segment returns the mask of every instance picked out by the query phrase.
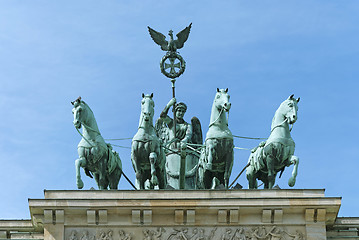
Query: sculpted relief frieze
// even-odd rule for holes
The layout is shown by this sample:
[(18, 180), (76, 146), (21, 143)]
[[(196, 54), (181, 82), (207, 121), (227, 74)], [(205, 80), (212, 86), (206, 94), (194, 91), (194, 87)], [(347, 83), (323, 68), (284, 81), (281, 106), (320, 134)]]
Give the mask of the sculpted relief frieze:
[(269, 226), (254, 226), (252, 227), (244, 226), (242, 227), (191, 227), (157, 227), (145, 228), (139, 227), (135, 228), (131, 227), (125, 228), (113, 228), (109, 229), (99, 228), (66, 228), (65, 233), (65, 240), (305, 240), (304, 228), (302, 229), (291, 227)]

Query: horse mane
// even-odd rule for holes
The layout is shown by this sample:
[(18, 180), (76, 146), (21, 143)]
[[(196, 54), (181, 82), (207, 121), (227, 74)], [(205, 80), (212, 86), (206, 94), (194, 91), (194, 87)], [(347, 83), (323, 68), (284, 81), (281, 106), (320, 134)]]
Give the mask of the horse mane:
[[(210, 122), (209, 127), (211, 127), (217, 120), (215, 119), (214, 114), (216, 110), (216, 106), (217, 98), (216, 99), (217, 94), (217, 92), (213, 101), (211, 109)], [(220, 117), (220, 114), (219, 115)]]
[(81, 100), (81, 103), (91, 110), (92, 111), (89, 106), (85, 101)]
[(273, 127), (273, 125), (276, 119), (276, 115), (277, 116), (279, 111), (284, 105), (285, 104), (288, 102), (288, 99), (287, 99), (283, 101), (280, 105), (275, 112), (274, 117), (273, 115), (271, 126), (271, 130)]
[(85, 101), (81, 100), (81, 103), (88, 108), (88, 111), (89, 109), (93, 116), (94, 114), (92, 110), (89, 106)]
[(95, 128), (99, 133), (99, 130), (98, 125), (96, 121), (95, 116), (92, 110), (89, 106), (85, 101), (81, 100), (81, 102), (83, 105), (84, 106), (89, 110), (87, 113), (87, 117), (88, 119), (91, 118)]

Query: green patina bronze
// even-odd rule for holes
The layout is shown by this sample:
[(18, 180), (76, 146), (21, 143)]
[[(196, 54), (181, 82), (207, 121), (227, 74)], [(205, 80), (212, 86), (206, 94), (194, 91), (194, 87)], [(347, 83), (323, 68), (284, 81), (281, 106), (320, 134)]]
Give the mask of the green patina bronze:
[[(161, 49), (166, 52), (160, 62), (160, 67), (162, 74), (171, 79), (172, 87), (172, 98), (165, 108), (156, 124), (157, 134), (161, 138), (166, 150), (166, 165), (167, 185), (169, 188), (182, 189), (195, 189), (196, 185), (198, 161), (199, 155), (196, 151), (197, 146), (186, 146), (190, 143), (202, 144), (202, 134), (200, 122), (197, 118), (193, 117), (190, 124), (183, 119), (187, 106), (183, 103), (176, 104), (175, 91), (175, 86), (176, 78), (183, 74), (186, 64), (184, 60), (177, 51), (183, 47), (188, 38), (192, 24), (191, 24), (177, 34), (177, 40), (174, 39), (172, 30), (169, 31), (170, 40), (166, 41), (166, 36), (149, 27), (148, 28), (151, 37), (156, 44), (160, 45)], [(173, 106), (173, 119), (168, 116), (168, 111)], [(197, 130), (193, 132), (193, 126)]]
[(173, 79), (179, 77), (184, 72), (185, 68), (185, 62), (183, 58), (179, 54), (176, 50), (182, 48), (187, 40), (189, 35), (192, 23), (176, 35), (178, 39), (174, 40), (173, 36), (173, 32), (171, 29), (169, 32), (170, 39), (166, 42), (166, 36), (161, 33), (156, 31), (148, 26), (148, 30), (152, 39), (153, 39), (156, 44), (160, 45), (162, 50), (167, 52), (165, 56), (161, 59), (160, 66), (161, 72), (167, 77)]
[(257, 147), (253, 149), (249, 159), (246, 173), (250, 189), (255, 189), (258, 187), (257, 183), (257, 179), (261, 180), (264, 184), (264, 188), (270, 189), (274, 186), (277, 173), (284, 170), (284, 168), (294, 164), (294, 168), (292, 173), (292, 177), (289, 179), (288, 184), (291, 188), (295, 185), (299, 161), (298, 157), (294, 156), (295, 144), (292, 138), (291, 138), (289, 125), (295, 123), (297, 119), (297, 112), (298, 108), (297, 105), (300, 99), (301, 98), (295, 99), (293, 94), (288, 99), (281, 103), (274, 116), (272, 122), (270, 135), (267, 141), (263, 142)]
[[(156, 125), (157, 134), (161, 139), (165, 148), (166, 156), (166, 166), (167, 184), (169, 188), (180, 189), (195, 189), (196, 185), (197, 171), (199, 155), (196, 151), (196, 144), (202, 144), (202, 133), (200, 121), (195, 117), (191, 118), (191, 123), (187, 123), (184, 119), (184, 116), (187, 109), (187, 105), (181, 102), (176, 104), (176, 99), (172, 98), (162, 112), (159, 119), (157, 120)], [(174, 119), (168, 116), (168, 110), (175, 105), (176, 123), (176, 128), (174, 131)], [(183, 185), (181, 188), (181, 180), (183, 177)], [(183, 173), (181, 177), (181, 167)]]
[[(218, 89), (213, 102), (209, 126), (204, 145), (203, 141), (201, 124), (198, 118), (192, 117), (190, 124), (183, 119), (187, 109), (187, 104), (180, 102), (176, 103), (175, 88), (176, 78), (183, 74), (185, 67), (185, 62), (176, 50), (183, 47), (190, 34), (191, 24), (177, 34), (178, 39), (174, 40), (172, 30), (168, 31), (170, 38), (167, 42), (164, 35), (148, 27), (152, 39), (166, 52), (160, 63), (161, 72), (167, 77), (171, 79), (173, 97), (165, 107), (155, 125), (153, 127), (154, 107), (153, 94), (148, 95), (142, 94), (141, 111), (138, 130), (132, 140), (131, 153), (131, 159), (136, 176), (136, 189), (204, 189), (229, 188), (229, 179), (231, 175), (234, 157), (234, 150), (233, 136), (228, 126), (228, 116), (231, 106), (228, 89)], [(288, 182), (289, 186), (294, 186), (296, 179), (299, 160), (294, 154), (295, 144), (291, 137), (289, 125), (295, 123), (297, 119), (297, 104), (300, 99), (295, 99), (292, 95), (280, 105), (273, 118), (270, 136), (267, 140), (251, 151), (248, 164), (241, 173), (246, 169), (246, 173), (250, 189), (257, 188), (257, 179), (263, 181), (265, 188), (273, 188), (277, 173), (283, 171), (285, 167), (294, 164), (292, 175)], [(82, 138), (78, 146), (79, 159), (75, 161), (76, 167), (77, 185), (79, 189), (83, 188), (80, 172), (80, 167), (84, 168), (86, 175), (95, 177), (99, 189), (117, 189), (122, 172), (121, 160), (110, 144), (106, 144), (100, 133), (93, 113), (85, 102), (79, 98), (73, 102), (74, 125)], [(169, 115), (169, 111), (172, 107), (173, 119)], [(83, 132), (78, 131), (82, 126)]]
[(199, 162), (198, 174), (199, 182), (199, 188), (210, 189), (216, 189), (221, 183), (227, 189), (229, 185), (229, 180), (232, 170), (234, 155), (233, 149), (234, 147), (232, 134), (228, 127), (228, 120), (225, 113), (230, 111), (231, 105), (229, 98), (228, 89), (218, 89), (212, 106), (209, 129), (206, 135), (205, 144), (205, 148), (202, 150)]
[[(99, 189), (118, 189), (118, 184), (122, 174), (122, 166), (121, 161), (117, 152), (113, 151), (111, 145), (106, 144), (100, 133), (93, 113), (89, 106), (79, 97), (79, 98), (72, 103), (74, 107), (72, 110), (74, 117), (73, 123), (82, 138), (78, 145), (78, 150), (79, 158), (75, 162), (76, 169), (77, 187), (81, 190), (84, 185), (82, 179), (81, 181), (80, 167), (84, 168), (86, 174), (90, 177), (94, 177), (98, 185)], [(82, 127), (82, 133), (78, 130)]]
[(131, 153), (131, 158), (134, 170), (136, 174), (136, 189), (164, 189), (166, 185), (165, 170), (165, 155), (160, 140), (156, 134), (155, 128), (153, 126), (154, 107), (153, 94), (149, 95), (142, 94), (141, 111), (138, 130), (132, 140)]

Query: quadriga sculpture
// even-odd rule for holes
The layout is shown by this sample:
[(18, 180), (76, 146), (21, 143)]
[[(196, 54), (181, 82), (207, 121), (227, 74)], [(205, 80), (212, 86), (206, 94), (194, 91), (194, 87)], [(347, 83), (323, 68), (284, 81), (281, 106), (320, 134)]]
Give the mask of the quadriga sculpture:
[(228, 89), (218, 89), (212, 106), (209, 129), (206, 135), (205, 146), (201, 153), (198, 172), (199, 180), (199, 188), (212, 189), (216, 188), (219, 184), (223, 184), (225, 188), (228, 188), (230, 175), (232, 170), (234, 156), (233, 149), (234, 147), (232, 134), (228, 127), (228, 120), (225, 113), (230, 111), (231, 105), (229, 101), (230, 97), (228, 93)]
[(141, 108), (141, 112), (138, 130), (132, 140), (131, 154), (131, 158), (135, 173), (136, 173), (136, 189), (154, 189), (157, 185), (159, 189), (163, 189), (166, 183), (165, 172), (165, 155), (161, 145), (160, 139), (157, 136), (153, 124), (154, 108), (153, 93), (150, 95), (142, 95)]
[(279, 171), (283, 171), (285, 167), (294, 164), (294, 167), (291, 178), (289, 179), (288, 184), (292, 188), (295, 184), (299, 161), (298, 157), (294, 156), (295, 144), (292, 138), (291, 139), (289, 124), (294, 124), (297, 119), (297, 112), (298, 108), (297, 105), (300, 99), (301, 98), (295, 99), (293, 94), (288, 99), (281, 103), (274, 116), (272, 121), (270, 137), (266, 141), (259, 144), (259, 146), (252, 150), (252, 152), (250, 156), (246, 173), (250, 189), (257, 189), (257, 179), (261, 180), (264, 184), (264, 188), (269, 189), (273, 188), (276, 176)]
[[(113, 151), (111, 145), (106, 144), (100, 133), (93, 113), (89, 106), (79, 98), (72, 103), (74, 106), (72, 110), (74, 117), (73, 123), (82, 138), (78, 145), (78, 150), (79, 158), (75, 162), (76, 167), (77, 187), (81, 190), (84, 185), (80, 173), (80, 167), (84, 168), (86, 175), (92, 178), (93, 174), (99, 188), (100, 189), (118, 189), (118, 184), (122, 174), (122, 164), (117, 152)], [(82, 127), (82, 133), (78, 130)]]

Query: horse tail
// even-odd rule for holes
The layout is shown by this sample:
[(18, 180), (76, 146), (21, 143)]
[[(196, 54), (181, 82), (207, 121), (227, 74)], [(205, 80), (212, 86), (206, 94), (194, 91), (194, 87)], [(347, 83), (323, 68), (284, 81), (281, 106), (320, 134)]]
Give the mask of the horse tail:
[(112, 174), (113, 171), (118, 168), (122, 171), (122, 163), (120, 159), (119, 154), (115, 151), (111, 150), (113, 149), (109, 147), (108, 150), (108, 160), (107, 165), (108, 173), (111, 174)]
[(264, 159), (263, 150), (265, 143), (266, 142), (261, 142), (258, 146), (251, 150), (251, 153), (248, 160), (248, 164), (253, 167), (254, 171), (256, 172), (265, 167)]
[(280, 179), (285, 169), (285, 166), (282, 166), (284, 167), (280, 170), (280, 174), (279, 177)]
[(85, 174), (91, 178), (93, 178), (93, 177), (90, 170), (89, 169), (85, 167), (84, 170), (85, 170)]

